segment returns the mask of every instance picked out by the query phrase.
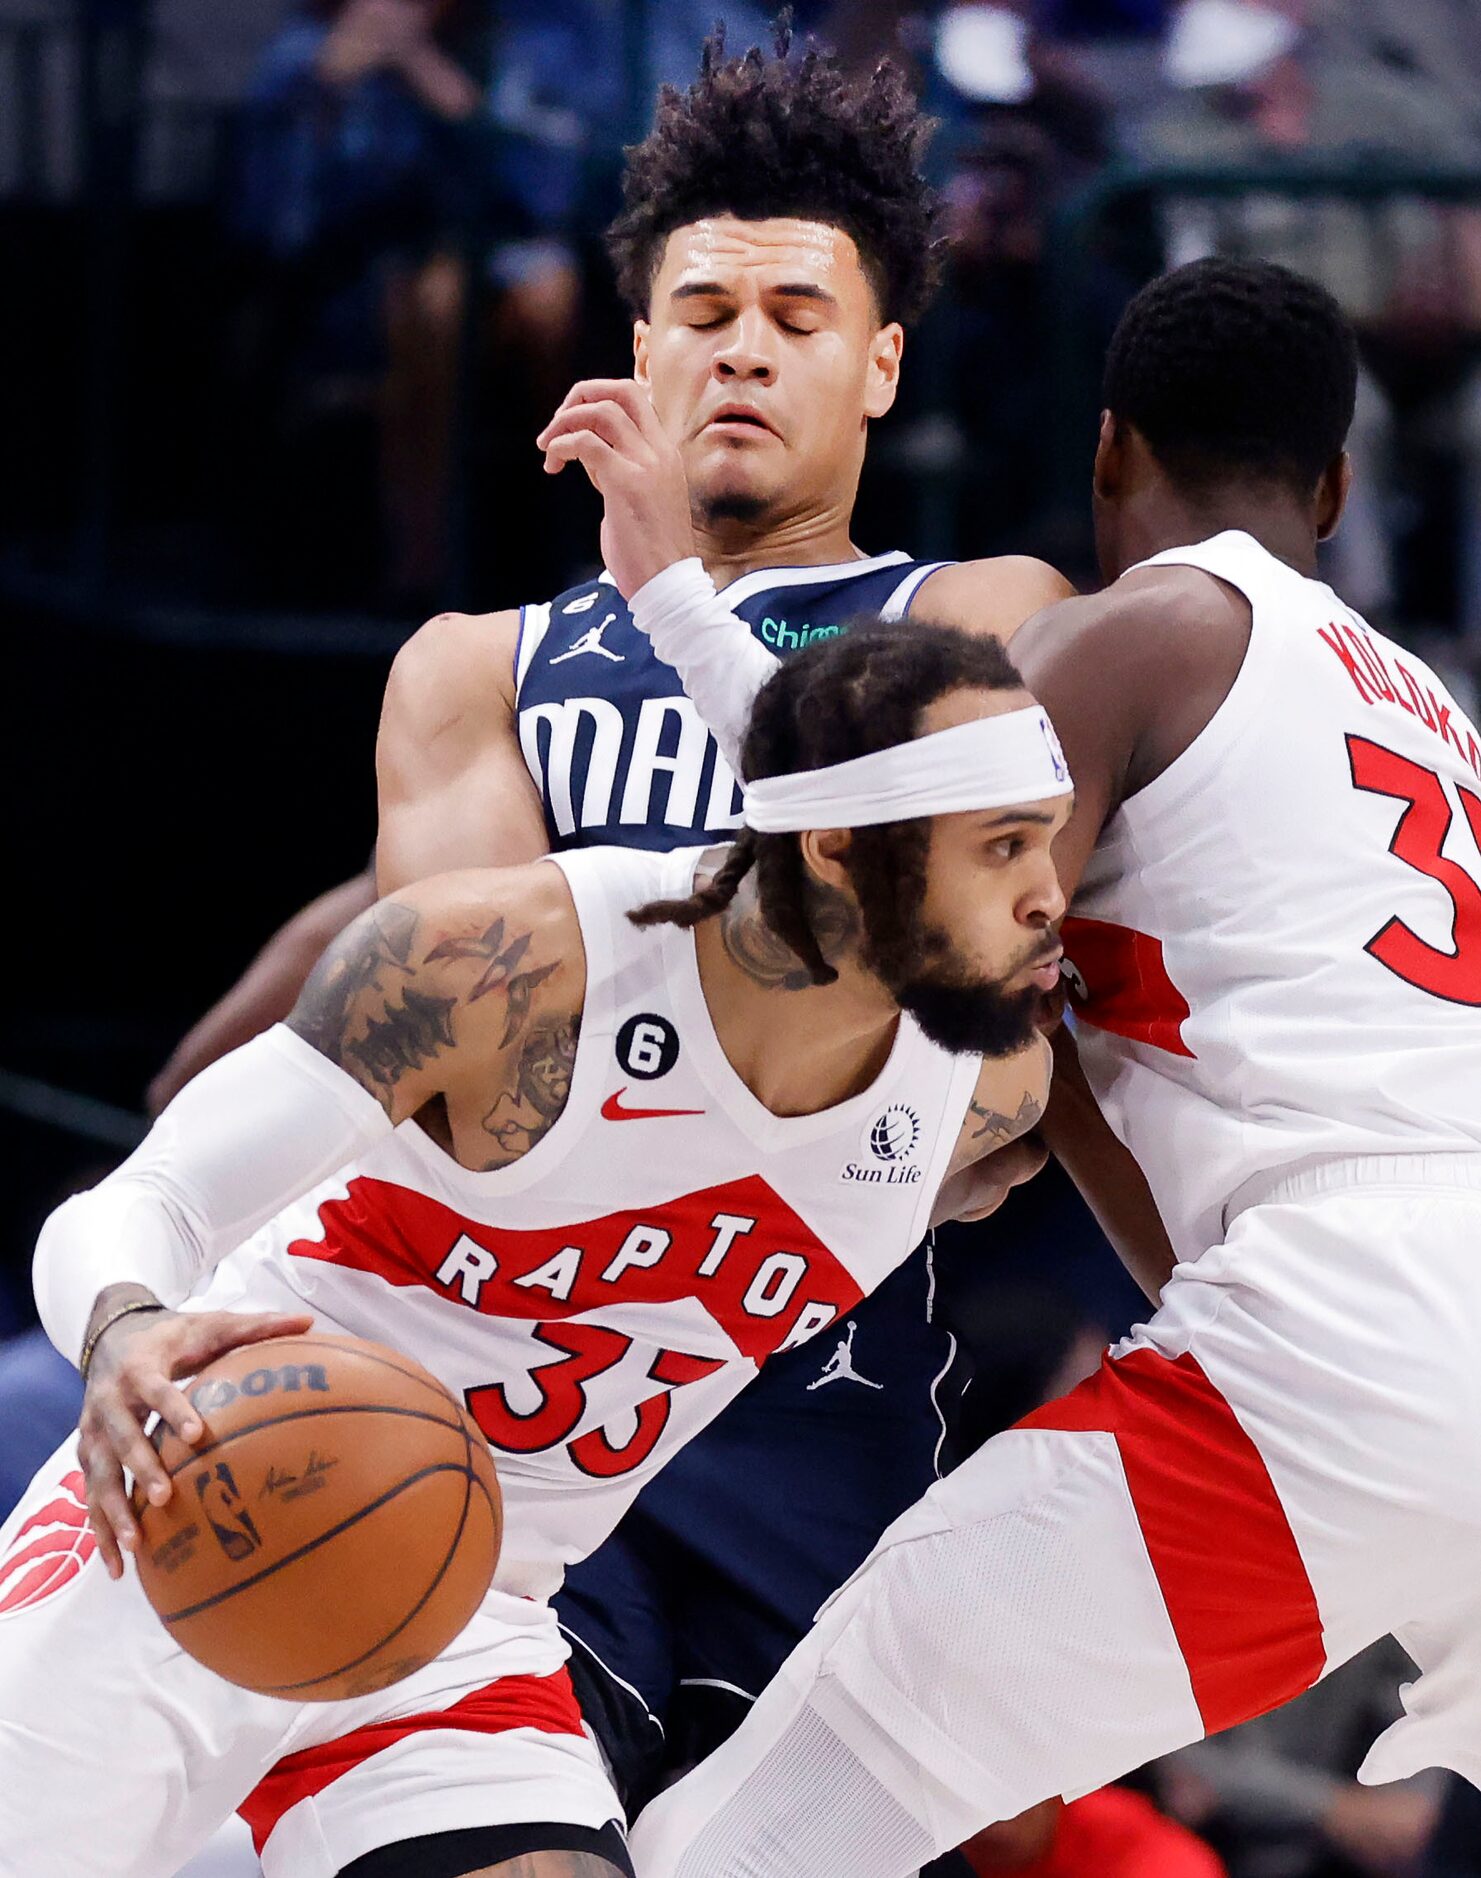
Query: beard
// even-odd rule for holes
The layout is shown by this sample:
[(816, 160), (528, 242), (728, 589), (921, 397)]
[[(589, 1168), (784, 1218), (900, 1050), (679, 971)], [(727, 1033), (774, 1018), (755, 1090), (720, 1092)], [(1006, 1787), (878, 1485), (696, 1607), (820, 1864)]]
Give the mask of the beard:
[(950, 1053), (997, 1058), (1011, 1057), (1028, 1046), (1045, 1011), (1045, 994), (1033, 985), (1009, 990), (1009, 981), (1056, 947), (1053, 940), (1017, 962), (1002, 977), (982, 977), (962, 961), (945, 933), (912, 916), (904, 948), (891, 948), (912, 960), (908, 970), (888, 975), (873, 965), (904, 1012), (909, 1014), (929, 1041)]
[(940, 972), (922, 974), (894, 990), (901, 1008), (911, 1016), (928, 1040), (950, 1053), (1002, 1058), (1017, 1054), (1031, 1042), (1044, 1007), (1043, 995), (1034, 985), (1009, 992), (998, 979), (979, 982), (952, 978)]
[(703, 497), (695, 504), (701, 524), (712, 529), (720, 524), (739, 524), (743, 526), (755, 526), (766, 519), (772, 508), (771, 499), (752, 491), (730, 490)]

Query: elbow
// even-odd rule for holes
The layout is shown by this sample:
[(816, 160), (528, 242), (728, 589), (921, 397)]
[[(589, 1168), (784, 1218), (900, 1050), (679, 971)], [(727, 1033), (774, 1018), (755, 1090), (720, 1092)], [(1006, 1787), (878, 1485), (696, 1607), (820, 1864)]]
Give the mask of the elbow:
[[(76, 1362), (81, 1339), (73, 1334), (79, 1327), (79, 1293), (83, 1280), (71, 1255), (85, 1211), (86, 1196), (78, 1193), (65, 1201), (48, 1216), (38, 1236), (32, 1266), (33, 1297), (41, 1324), (51, 1342), (69, 1361)], [(82, 1322), (94, 1301), (90, 1296), (81, 1303)]]

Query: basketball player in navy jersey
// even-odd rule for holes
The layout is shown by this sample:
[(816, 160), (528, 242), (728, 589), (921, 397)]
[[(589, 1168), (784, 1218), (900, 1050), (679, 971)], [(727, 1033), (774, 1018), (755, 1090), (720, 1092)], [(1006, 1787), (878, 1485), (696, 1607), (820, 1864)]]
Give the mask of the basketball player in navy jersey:
[[(861, 557), (848, 532), (869, 426), (894, 403), (906, 320), (918, 313), (935, 279), (934, 205), (917, 167), (925, 130), (901, 79), (889, 69), (856, 86), (826, 60), (725, 60), (710, 46), (702, 78), (686, 97), (665, 96), (650, 138), (633, 152), (611, 251), (635, 317), (635, 377), (680, 453), (689, 526), (681, 551), (698, 555), (757, 638), (784, 657), (870, 607), (903, 621), (912, 607), (982, 632), (1006, 633), (1067, 585), (1044, 565), (1016, 559), (944, 567), (893, 553)], [(568, 1581), (563, 1610), (585, 1705), (633, 1801), (730, 1731), (824, 1598), (860, 1562), (875, 1533), (937, 1476), (965, 1378), (951, 1336), (933, 1314), (934, 1273), (922, 1254), (821, 1351), (784, 1360), (645, 1496), (612, 1540)], [(655, 658), (609, 572), (545, 604), (498, 616), (434, 620), (397, 661), (382, 727), (380, 887), (390, 890), (437, 866), (515, 856), (509, 801), (517, 781), (529, 852), (605, 841), (659, 848), (736, 830), (739, 804), (732, 775), (670, 668)], [(749, 959), (759, 979), (787, 983), (798, 962), (771, 948)], [(599, 422), (600, 383), (571, 394)], [(483, 673), (481, 706), (464, 702), (473, 672)], [(984, 1133), (1008, 1132), (1007, 1117), (981, 1117)]]
[[(861, 81), (820, 55), (727, 58), (717, 37), (690, 92), (662, 96), (651, 135), (629, 155), (624, 210), (610, 237), (620, 283), (634, 310), (635, 379), (680, 451), (688, 528), (674, 555), (697, 555), (758, 639), (783, 656), (870, 610), (903, 620), (917, 606), (932, 619), (1003, 637), (1070, 588), (1050, 567), (1018, 556), (952, 565), (858, 551), (849, 528), (871, 422), (888, 414), (898, 387), (905, 331), (934, 291), (941, 255), (935, 200), (919, 169), (928, 130), (901, 74), (889, 63)], [(593, 1560), (570, 1577), (563, 1607), (584, 1704), (632, 1804), (730, 1731), (830, 1593), (945, 1464), (952, 1411), (966, 1382), (954, 1340), (934, 1311), (935, 1276), (926, 1252), (910, 1262), (822, 1348), (785, 1357), (671, 1467)], [(398, 656), (387, 693), (378, 752), (381, 815), (375, 868), (381, 894), (452, 867), (519, 864), (548, 851), (601, 842), (663, 849), (732, 835), (739, 822), (735, 781), (671, 669), (654, 657), (609, 573), (545, 603), (487, 615), (440, 615)], [(155, 1096), (288, 1011), (318, 950), (376, 891), (368, 877), (332, 891), (297, 919), (178, 1051)], [(759, 943), (747, 963), (761, 981), (792, 982), (799, 964), (774, 943)], [(572, 393), (595, 425), (605, 420), (601, 384)], [(1037, 1157), (1024, 1147), (1004, 1155), (1003, 1180), (1033, 1171)], [(983, 1140), (1010, 1140), (1014, 1118), (983, 1113)], [(569, 443), (547, 450), (555, 469)]]

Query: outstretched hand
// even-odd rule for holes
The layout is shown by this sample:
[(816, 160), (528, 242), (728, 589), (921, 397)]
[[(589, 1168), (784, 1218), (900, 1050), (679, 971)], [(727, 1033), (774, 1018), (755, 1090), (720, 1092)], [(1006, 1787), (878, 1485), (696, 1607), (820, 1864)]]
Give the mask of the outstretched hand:
[(153, 1411), (188, 1445), (197, 1442), (204, 1431), (199, 1413), (175, 1381), (193, 1375), (220, 1356), (240, 1346), (307, 1331), (313, 1321), (310, 1315), (219, 1311), (180, 1313), (164, 1309), (120, 1317), (98, 1340), (92, 1354), (80, 1418), (79, 1456), (85, 1478), (89, 1515), (108, 1574), (116, 1580), (123, 1575), (123, 1551), (137, 1548), (138, 1531), (124, 1483), (124, 1467), (132, 1473), (139, 1493), (155, 1506), (165, 1504), (173, 1485), (143, 1427)]
[(666, 567), (695, 555), (688, 487), (678, 449), (658, 420), (646, 388), (633, 379), (594, 379), (576, 383), (537, 440), (547, 474), (557, 474), (573, 461), (580, 464), (606, 504), (600, 536), (604, 562), (626, 600)]

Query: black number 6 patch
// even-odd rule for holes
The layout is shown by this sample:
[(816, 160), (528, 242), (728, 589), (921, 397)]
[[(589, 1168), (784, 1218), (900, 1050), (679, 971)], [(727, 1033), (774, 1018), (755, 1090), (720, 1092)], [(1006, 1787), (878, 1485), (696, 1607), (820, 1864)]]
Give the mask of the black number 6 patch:
[(666, 1018), (654, 1014), (640, 1013), (628, 1019), (619, 1030), (616, 1040), (616, 1055), (623, 1068), (637, 1080), (652, 1080), (667, 1074), (677, 1061), (680, 1046), (677, 1031)]

